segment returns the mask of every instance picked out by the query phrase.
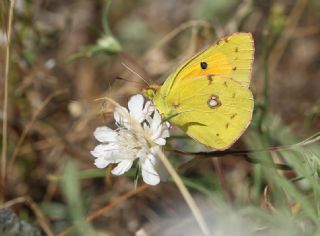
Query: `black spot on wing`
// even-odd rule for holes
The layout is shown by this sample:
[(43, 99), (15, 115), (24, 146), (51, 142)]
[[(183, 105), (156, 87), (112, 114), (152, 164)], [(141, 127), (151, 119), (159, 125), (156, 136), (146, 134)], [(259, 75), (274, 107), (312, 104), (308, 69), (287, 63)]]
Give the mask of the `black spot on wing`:
[(200, 65), (201, 69), (205, 70), (206, 68), (207, 70), (208, 64), (205, 62), (200, 62)]

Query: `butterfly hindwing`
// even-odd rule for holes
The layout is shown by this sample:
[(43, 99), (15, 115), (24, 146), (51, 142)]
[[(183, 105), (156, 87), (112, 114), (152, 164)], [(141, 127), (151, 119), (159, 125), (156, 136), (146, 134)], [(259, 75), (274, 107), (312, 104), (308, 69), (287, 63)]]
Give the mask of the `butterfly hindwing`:
[(251, 91), (246, 87), (236, 81), (218, 76), (197, 76), (179, 83), (179, 87), (174, 87), (170, 94), (165, 100), (174, 107), (175, 111), (178, 115), (171, 119), (173, 123), (180, 127), (191, 137), (206, 145), (222, 151), (227, 148), (235, 142), (245, 130), (249, 124), (251, 120), (253, 108), (253, 99)]

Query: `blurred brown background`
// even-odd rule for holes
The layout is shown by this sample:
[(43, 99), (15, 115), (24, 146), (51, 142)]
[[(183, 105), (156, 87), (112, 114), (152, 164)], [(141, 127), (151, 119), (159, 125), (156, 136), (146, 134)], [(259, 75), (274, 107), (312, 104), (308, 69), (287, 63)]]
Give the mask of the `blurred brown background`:
[[(316, 0), (283, 0), (279, 1), (245, 0), (241, 1), (225, 0), (173, 0), (137, 1), (115, 0), (111, 3), (109, 11), (104, 11), (106, 3), (102, 0), (86, 1), (37, 0), (29, 1), (16, 0), (11, 48), (11, 67), (9, 79), (8, 140), (8, 164), (15, 155), (12, 171), (8, 173), (6, 190), (3, 195), (5, 200), (28, 195), (45, 211), (54, 232), (59, 232), (71, 222), (66, 213), (68, 205), (56, 179), (62, 172), (68, 160), (73, 160), (79, 170), (94, 169), (93, 158), (89, 152), (96, 144), (91, 132), (99, 125), (112, 125), (111, 106), (95, 99), (108, 96), (125, 105), (130, 95), (140, 93), (145, 86), (139, 78), (122, 64), (126, 65), (149, 81), (161, 84), (170, 71), (199, 49), (211, 44), (220, 37), (239, 31), (253, 32), (256, 49), (252, 83), (251, 87), (258, 103), (268, 93), (270, 111), (277, 116), (301, 138), (320, 129), (320, 102), (319, 98), (320, 80), (320, 2)], [(145, 224), (167, 216), (179, 214), (175, 204), (182, 199), (172, 183), (166, 183), (149, 190), (99, 218), (94, 222), (98, 227), (120, 235), (131, 235)], [(81, 181), (81, 196), (87, 204), (84, 211), (89, 212), (99, 209), (102, 205), (133, 188), (132, 178), (123, 177), (113, 178), (107, 174), (106, 178), (89, 178)], [(1, 85), (4, 81), (5, 39), (9, 2), (1, 1), (0, 59)], [(188, 171), (191, 176), (199, 174), (199, 169), (211, 172), (213, 167), (203, 162)], [(15, 210), (28, 219), (35, 219), (29, 207), (18, 205)], [(265, 91), (266, 58), (268, 58), (269, 86)], [(28, 130), (25, 138), (17, 148), (18, 141), (27, 126)], [(55, 207), (60, 210), (55, 217), (52, 212)], [(134, 82), (116, 80), (118, 76)], [(0, 87), (0, 94), (3, 99), (3, 86)], [(3, 112), (1, 101), (1, 116)], [(238, 165), (248, 165), (242, 162)]]

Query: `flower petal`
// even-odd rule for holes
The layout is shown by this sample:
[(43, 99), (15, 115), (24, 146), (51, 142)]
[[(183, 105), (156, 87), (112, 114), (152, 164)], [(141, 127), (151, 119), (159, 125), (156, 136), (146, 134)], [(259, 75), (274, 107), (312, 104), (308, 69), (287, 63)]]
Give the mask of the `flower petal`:
[(155, 157), (153, 155), (149, 154), (147, 158), (142, 162), (142, 173), (143, 181), (148, 184), (151, 185), (156, 185), (160, 182), (160, 178), (159, 175), (154, 168), (155, 161)]
[(166, 141), (165, 138), (170, 137), (167, 123), (161, 123), (162, 121), (160, 114), (155, 110), (153, 118), (150, 122), (150, 128), (148, 129), (146, 129), (146, 131), (150, 136), (150, 137), (156, 144), (161, 145), (165, 145)]
[(114, 118), (117, 124), (124, 127), (127, 127), (129, 118), (129, 113), (127, 109), (121, 106), (117, 106), (116, 108), (115, 106), (114, 114)]
[(132, 96), (129, 101), (128, 104), (129, 111), (131, 116), (139, 122), (142, 122), (144, 119), (143, 107), (144, 103), (144, 99), (142, 95), (141, 94), (137, 94), (137, 95)]
[(147, 101), (144, 107), (143, 111), (144, 117), (144, 119), (148, 119), (146, 118), (151, 115), (155, 109), (155, 107), (151, 101)]
[(116, 158), (117, 155), (119, 155), (119, 147), (115, 144), (112, 143), (108, 144), (102, 144), (98, 145), (90, 152), (94, 157), (99, 158), (112, 159)]
[(166, 144), (166, 140), (163, 138), (158, 138), (152, 141), (155, 141), (153, 142), (161, 146), (165, 145)]
[(133, 163), (133, 161), (131, 160), (125, 160), (121, 161), (112, 171), (111, 170), (112, 174), (117, 175), (121, 175), (130, 169)]
[(156, 129), (161, 125), (161, 121), (162, 121), (160, 113), (159, 114), (158, 110), (155, 110), (154, 113), (152, 121), (151, 126), (152, 129)]
[(94, 164), (95, 164), (97, 168), (104, 168), (108, 166), (111, 162), (106, 160), (105, 158), (99, 157), (101, 158), (96, 158)]
[(116, 141), (116, 137), (118, 136), (117, 132), (113, 130), (106, 126), (101, 126), (103, 127), (97, 127), (94, 132), (93, 134), (96, 139), (100, 142), (112, 142)]
[(162, 136), (162, 138), (166, 138), (170, 137), (169, 128), (170, 127), (166, 125), (168, 124), (165, 124), (166, 126), (163, 131), (162, 134), (161, 138)]
[(159, 159), (156, 159), (156, 163), (154, 165), (155, 170), (156, 170), (160, 177), (160, 181), (162, 182), (163, 181), (168, 181), (170, 176), (170, 175), (166, 168), (163, 164)]

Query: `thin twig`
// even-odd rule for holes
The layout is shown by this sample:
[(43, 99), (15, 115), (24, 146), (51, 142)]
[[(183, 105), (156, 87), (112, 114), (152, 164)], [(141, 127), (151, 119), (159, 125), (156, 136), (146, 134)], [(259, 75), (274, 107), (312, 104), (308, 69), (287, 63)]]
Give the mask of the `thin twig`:
[(6, 53), (5, 64), (4, 87), (4, 94), (3, 111), (3, 115), (2, 136), (2, 142), (1, 163), (1, 184), (4, 189), (5, 186), (6, 167), (7, 155), (7, 133), (8, 101), (8, 82), (9, 78), (10, 58), (10, 49), (11, 37), (12, 29), (13, 17), (13, 13), (15, 2), (15, 0), (10, 0), (9, 13), (7, 32), (6, 31), (7, 37)]
[(231, 149), (222, 151), (202, 152), (188, 152), (176, 149), (172, 151), (180, 155), (189, 156), (198, 156), (195, 158), (182, 164), (178, 169), (180, 170), (190, 165), (195, 161), (201, 159), (214, 158), (218, 158), (229, 155), (233, 155), (242, 156), (248, 162), (256, 164), (264, 164), (268, 167), (270, 167), (282, 170), (292, 170), (292, 168), (288, 165), (280, 163), (269, 163), (261, 162), (261, 160), (254, 158), (248, 156), (249, 154), (265, 152), (274, 152), (287, 151), (291, 151), (295, 148), (300, 147), (304, 147), (315, 143), (320, 141), (320, 131), (310, 137), (298, 143), (292, 144), (293, 145), (279, 146), (270, 147), (259, 149), (253, 149), (235, 150)]
[(232, 194), (229, 188), (228, 187), (224, 174), (221, 164), (221, 160), (219, 159), (212, 159), (212, 162), (215, 169), (216, 174), (219, 180), (221, 188), (224, 194), (224, 195), (229, 203), (232, 204)]
[(296, 146), (306, 146), (314, 143), (320, 141), (320, 132), (317, 133), (308, 138), (297, 144), (294, 145)]
[(92, 213), (86, 218), (86, 222), (89, 222), (95, 219), (111, 209), (116, 206), (123, 202), (129, 198), (142, 192), (146, 190), (149, 186), (145, 184), (144, 184), (122, 195), (109, 204), (95, 212)]
[(149, 186), (147, 185), (143, 185), (126, 193), (115, 199), (115, 200), (108, 204), (104, 207), (90, 214), (86, 219), (82, 221), (77, 224), (73, 225), (65, 230), (59, 234), (57, 235), (60, 236), (65, 236), (71, 233), (78, 225), (82, 224), (87, 223), (95, 219), (103, 214), (107, 212), (116, 206), (120, 204), (129, 198), (142, 192), (146, 190)]
[(203, 234), (206, 236), (210, 235), (210, 232), (208, 227), (197, 205), (192, 197), (190, 193), (184, 184), (180, 176), (179, 176), (174, 168), (167, 158), (161, 150), (157, 150), (157, 155), (160, 159), (168, 171), (170, 175), (171, 175), (179, 190), (189, 207), (197, 222)]
[(320, 132), (317, 132), (308, 138), (300, 142), (294, 144), (281, 146), (277, 146), (269, 147), (258, 149), (248, 149), (238, 150), (230, 149), (222, 151), (201, 152), (187, 152), (180, 150), (176, 149), (172, 151), (174, 151), (178, 154), (189, 155), (208, 156), (213, 157), (211, 156), (219, 157), (229, 155), (245, 155), (253, 153), (266, 152), (273, 152), (286, 151), (291, 150), (296, 147), (303, 147), (317, 142), (320, 141)]
[(8, 172), (11, 173), (13, 166), (15, 160), (16, 160), (18, 153), (19, 155), (20, 148), (24, 141), (29, 131), (32, 127), (37, 118), (41, 113), (42, 111), (48, 104), (53, 98), (66, 92), (66, 90), (58, 90), (60, 91), (56, 91), (47, 96), (47, 97), (41, 105), (39, 109), (35, 112), (31, 119), (24, 129), (17, 143), (13, 153), (12, 157), (8, 166)]
[(170, 41), (180, 33), (187, 29), (191, 27), (199, 26), (203, 26), (205, 28), (210, 28), (210, 25), (208, 21), (202, 20), (193, 20), (183, 23), (170, 32), (164, 37), (155, 45), (154, 44), (153, 48), (143, 57), (148, 58), (148, 55), (154, 50), (161, 47), (167, 43), (169, 41)]
[(269, 68), (270, 74), (273, 74), (279, 64), (279, 62), (287, 46), (289, 41), (292, 37), (294, 34), (295, 30), (304, 10), (308, 0), (297, 0), (287, 20), (287, 26), (283, 32), (282, 35), (276, 43), (270, 55), (270, 63)]

